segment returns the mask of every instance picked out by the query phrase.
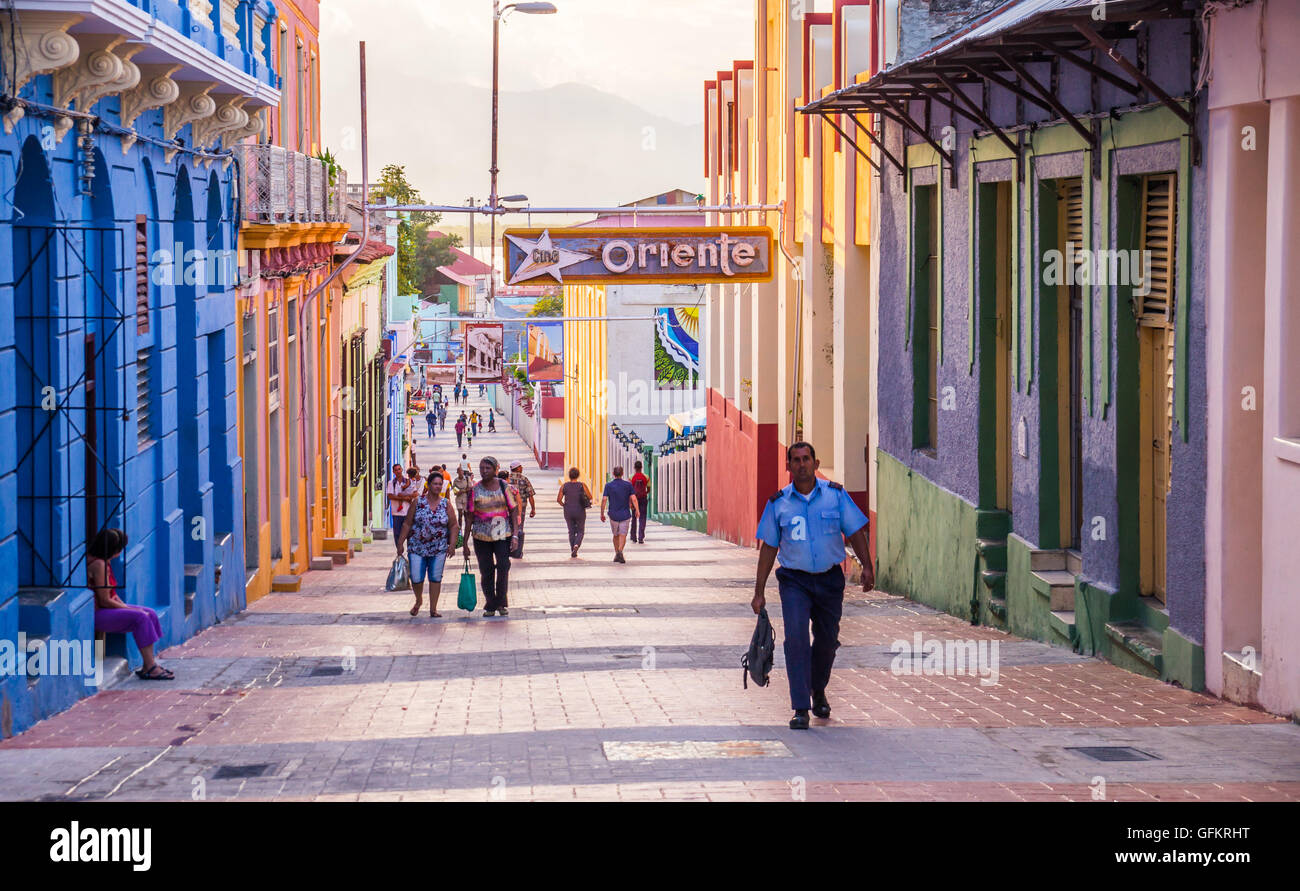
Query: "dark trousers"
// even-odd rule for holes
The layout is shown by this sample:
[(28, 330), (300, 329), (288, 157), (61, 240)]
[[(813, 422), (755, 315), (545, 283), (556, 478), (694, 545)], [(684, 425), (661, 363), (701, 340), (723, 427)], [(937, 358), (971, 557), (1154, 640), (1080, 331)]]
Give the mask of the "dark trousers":
[(484, 598), (484, 610), (493, 611), (508, 607), (507, 597), (510, 562), (509, 550), (511, 543), (509, 539), (487, 542), (474, 539), (474, 548), (480, 573), (480, 577)]
[(436, 436), (435, 425), (434, 421), (429, 420), (427, 424), (428, 428), (428, 435), (432, 438)]
[(463, 447), (463, 439), (464, 433), (463, 429), (457, 432), (457, 436), (458, 448)]
[(568, 530), (569, 542), (572, 550), (581, 546), (585, 533), (586, 514), (584, 510), (583, 512), (576, 514), (565, 513), (565, 519)]
[(638, 516), (633, 520), (632, 536), (633, 540), (644, 543), (646, 525), (648, 518), (648, 498), (637, 496), (637, 500), (639, 511)]
[[(839, 565), (824, 573), (813, 573), (781, 567), (777, 571), (784, 629), (784, 650), (793, 710), (811, 709), (811, 691), (824, 691), (829, 682), (836, 651), (839, 645), (838, 633), (842, 612), (845, 578)], [(810, 622), (812, 631), (811, 647), (809, 641)]]

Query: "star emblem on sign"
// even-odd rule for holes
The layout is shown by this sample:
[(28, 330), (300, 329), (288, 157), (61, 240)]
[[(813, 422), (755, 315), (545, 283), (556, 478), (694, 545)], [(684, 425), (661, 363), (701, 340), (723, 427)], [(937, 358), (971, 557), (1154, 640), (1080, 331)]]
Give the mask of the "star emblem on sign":
[(549, 274), (559, 283), (563, 283), (562, 270), (592, 258), (588, 253), (555, 247), (548, 230), (538, 239), (533, 241), (507, 234), (506, 238), (524, 253), (524, 261), (511, 277), (509, 284), (513, 284)]

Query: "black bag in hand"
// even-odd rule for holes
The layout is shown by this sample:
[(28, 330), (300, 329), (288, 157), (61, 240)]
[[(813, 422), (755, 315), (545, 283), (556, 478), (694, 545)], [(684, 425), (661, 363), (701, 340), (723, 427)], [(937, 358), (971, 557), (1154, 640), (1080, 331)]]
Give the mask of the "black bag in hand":
[(764, 607), (759, 613), (757, 622), (748, 651), (742, 658), (742, 677), (745, 690), (749, 679), (753, 678), (759, 687), (769, 685), (769, 678), (774, 660), (775, 641), (774, 634), (766, 609)]

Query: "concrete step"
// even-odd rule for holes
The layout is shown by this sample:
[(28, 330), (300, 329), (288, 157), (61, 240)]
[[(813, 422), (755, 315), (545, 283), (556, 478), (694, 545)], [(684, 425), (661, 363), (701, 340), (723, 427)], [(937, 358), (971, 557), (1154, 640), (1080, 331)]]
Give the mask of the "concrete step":
[(1074, 611), (1075, 575), (1064, 570), (1034, 571), (1031, 583), (1037, 592), (1049, 599), (1049, 608), (1053, 611)]
[(1040, 550), (1031, 552), (1030, 557), (1030, 569), (1036, 572), (1041, 570), (1048, 571), (1066, 571), (1066, 559), (1064, 550)]
[(979, 538), (977, 542), (977, 548), (983, 559), (985, 569), (1005, 572), (1007, 565), (1007, 539), (991, 539)]
[(311, 558), (310, 567), (312, 571), (328, 571), (333, 570), (335, 563), (333, 559), (327, 556)]
[(1112, 643), (1124, 649), (1149, 669), (1155, 678), (1161, 676), (1163, 668), (1163, 635), (1139, 622), (1115, 622), (1106, 624), (1105, 630)]
[(1071, 573), (1077, 575), (1082, 573), (1082, 556), (1080, 552), (1073, 550), (1065, 550), (1066, 571)]
[(295, 575), (276, 575), (272, 581), (272, 591), (279, 592), (297, 592), (301, 590), (301, 578)]
[(390, 531), (386, 528), (371, 527), (371, 531), (372, 539), (376, 541), (387, 540)]
[(1074, 610), (1060, 610), (1049, 612), (1049, 624), (1052, 630), (1061, 636), (1064, 640), (1072, 645), (1076, 642), (1078, 636), (1076, 627), (1075, 614)]
[(364, 547), (364, 541), (360, 538), (350, 538), (348, 540), (355, 554), (363, 551)]

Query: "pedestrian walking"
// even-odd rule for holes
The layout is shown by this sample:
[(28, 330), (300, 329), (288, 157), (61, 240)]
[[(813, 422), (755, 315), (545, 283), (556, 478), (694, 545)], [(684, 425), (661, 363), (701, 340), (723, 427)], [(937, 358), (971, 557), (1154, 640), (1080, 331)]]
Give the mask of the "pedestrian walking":
[(418, 492), (418, 488), (410, 482), (400, 463), (394, 463), (392, 467), (392, 475), (386, 485), (386, 496), (388, 500), (390, 513), (390, 526), (393, 531), (393, 537), (396, 545), (410, 506)]
[(606, 511), (608, 506), (608, 515), (611, 526), (615, 551), (614, 562), (626, 563), (623, 552), (629, 531), (636, 517), (638, 507), (635, 501), (633, 486), (623, 477), (624, 469), (621, 465), (613, 468), (614, 478), (604, 487), (601, 505), (601, 519), (603, 523), (606, 519)]
[[(536, 517), (535, 494), (535, 489), (531, 482), (523, 473), (523, 463), (517, 460), (511, 462), (508, 480), (513, 487), (518, 491), (520, 498), (519, 542), (514, 555), (517, 558), (522, 559), (525, 534), (526, 519)], [(525, 516), (525, 508), (529, 510)]]
[(402, 554), (405, 548), (409, 555), (411, 584), (417, 601), (410, 611), (410, 616), (418, 616), (423, 603), (423, 587), (426, 579), (429, 583), (430, 617), (441, 618), (437, 609), (446, 562), (455, 555), (457, 543), (458, 515), (444, 495), (444, 476), (435, 468), (426, 479), (423, 493), (412, 504), (410, 515), (398, 540), (398, 555)]
[(445, 399), (439, 406), (439, 421), (440, 429), (445, 430), (448, 403)]
[(87, 568), (90, 587), (94, 594), (94, 629), (96, 633), (131, 633), (142, 656), (143, 666), (134, 673), (142, 680), (170, 681), (175, 679), (174, 673), (157, 663), (155, 655), (155, 645), (162, 636), (161, 624), (156, 612), (147, 606), (128, 604), (123, 599), (111, 565), (125, 550), (128, 540), (126, 532), (116, 528), (107, 528), (100, 531), (87, 546)]
[[(765, 585), (775, 560), (780, 559), (777, 575), (785, 634), (784, 650), (794, 716), (789, 723), (790, 729), (808, 729), (810, 709), (817, 718), (828, 718), (831, 711), (826, 694), (837, 647), (846, 581), (840, 564), (845, 560), (845, 539), (851, 545), (862, 566), (863, 591), (874, 588), (874, 573), (868, 549), (868, 519), (839, 484), (816, 478), (820, 464), (810, 443), (798, 442), (787, 449), (787, 466), (792, 482), (769, 498), (755, 533), (761, 544), (752, 609), (757, 614), (765, 608)], [(810, 622), (813, 640), (809, 644)]]
[(471, 435), (476, 435), (478, 430), (479, 416), (477, 411), (472, 411), (469, 416), (469, 420)]
[(495, 412), (489, 409), (489, 415), (488, 432), (496, 432)]
[(571, 558), (577, 558), (584, 537), (587, 511), (593, 503), (591, 491), (585, 483), (579, 481), (580, 473), (577, 467), (571, 467), (568, 473), (568, 481), (562, 484), (556, 501), (562, 506), (571, 548)]
[(458, 448), (464, 448), (464, 442), (463, 442), (466, 425), (464, 418), (463, 418), (458, 419), (454, 427), (457, 439)]
[(455, 506), (462, 519), (463, 524), (467, 527), (468, 520), (464, 519), (466, 514), (468, 494), (473, 485), (473, 476), (463, 464), (458, 470), (455, 478), (452, 482), (452, 490)]
[(436, 438), (436, 430), (437, 414), (435, 409), (429, 408), (426, 417), (429, 438)]
[(465, 538), (464, 554), (468, 558), (472, 536), (485, 600), (484, 617), (490, 617), (498, 613), (503, 617), (508, 615), (508, 581), (511, 547), (517, 538), (520, 510), (518, 495), (510, 485), (498, 477), (499, 462), (491, 456), (481, 459), (479, 466), (482, 481), (470, 488), (464, 520), (467, 531)]
[(485, 386), (483, 383), (479, 383), (479, 396), (482, 397), (485, 395)]
[(634, 465), (635, 472), (630, 481), (633, 487), (638, 506), (637, 520), (633, 525), (631, 530), (633, 542), (644, 544), (645, 540), (645, 532), (648, 516), (650, 483), (648, 478), (643, 472), (643, 461), (636, 461)]

